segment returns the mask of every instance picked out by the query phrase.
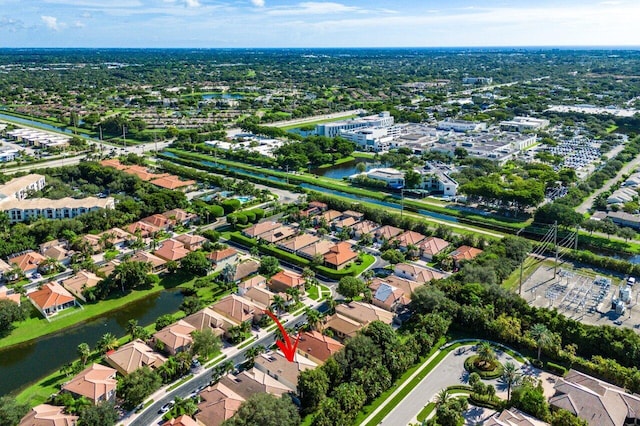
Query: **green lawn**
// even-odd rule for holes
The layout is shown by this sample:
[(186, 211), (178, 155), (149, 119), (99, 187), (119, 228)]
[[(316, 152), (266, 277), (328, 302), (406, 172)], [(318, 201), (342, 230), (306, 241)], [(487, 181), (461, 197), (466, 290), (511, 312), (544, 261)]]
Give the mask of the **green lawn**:
[(319, 300), (320, 298), (319, 290), (317, 285), (314, 285), (307, 289), (307, 296), (312, 299), (315, 300)]
[(130, 303), (166, 289), (186, 285), (195, 279), (184, 274), (177, 273), (164, 277), (159, 284), (147, 289), (133, 291), (121, 297), (116, 297), (95, 303), (83, 305), (83, 309), (78, 309), (71, 314), (62, 316), (58, 318), (53, 318), (50, 323), (40, 315), (33, 315), (26, 320), (16, 324), (16, 328), (12, 331), (10, 335), (0, 339), (0, 348), (6, 347), (31, 340), (75, 325), (83, 321), (96, 317), (105, 313), (122, 307)]

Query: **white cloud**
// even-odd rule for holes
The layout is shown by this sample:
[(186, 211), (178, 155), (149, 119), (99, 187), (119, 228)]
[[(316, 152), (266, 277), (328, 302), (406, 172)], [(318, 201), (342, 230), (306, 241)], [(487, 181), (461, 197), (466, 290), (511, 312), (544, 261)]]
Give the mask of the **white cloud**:
[(64, 23), (59, 23), (57, 18), (56, 17), (43, 15), (41, 19), (44, 23), (46, 27), (54, 31), (58, 31), (64, 27)]
[(295, 6), (274, 8), (268, 11), (267, 14), (277, 16), (311, 15), (316, 15), (360, 12), (364, 10), (357, 7), (344, 5), (344, 4), (332, 2), (302, 2)]
[(84, 28), (86, 26), (83, 22), (77, 21), (73, 24), (74, 29), (75, 28)]
[(200, 7), (201, 5), (202, 4), (198, 1), (200, 0), (186, 0), (186, 6), (192, 8)]
[(265, 5), (265, 0), (251, 0), (251, 2), (254, 6), (259, 7), (264, 7)]

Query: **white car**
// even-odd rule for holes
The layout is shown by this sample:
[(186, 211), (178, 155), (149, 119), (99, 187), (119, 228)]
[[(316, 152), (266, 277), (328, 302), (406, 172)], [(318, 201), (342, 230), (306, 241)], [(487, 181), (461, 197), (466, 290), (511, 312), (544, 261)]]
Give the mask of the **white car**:
[(167, 412), (172, 409), (175, 404), (176, 403), (172, 400), (164, 405), (160, 408), (159, 413), (162, 414)]

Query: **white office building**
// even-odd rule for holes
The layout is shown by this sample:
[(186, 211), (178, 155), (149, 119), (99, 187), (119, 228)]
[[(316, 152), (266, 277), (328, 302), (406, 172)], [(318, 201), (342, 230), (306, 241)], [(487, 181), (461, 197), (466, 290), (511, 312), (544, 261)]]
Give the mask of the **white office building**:
[(375, 168), (361, 174), (350, 175), (349, 179), (354, 179), (362, 175), (366, 175), (370, 179), (386, 182), (388, 187), (398, 189), (403, 188), (405, 183), (404, 178), (404, 173), (396, 169), (390, 168)]
[(486, 123), (481, 122), (477, 122), (462, 120), (458, 120), (449, 119), (438, 122), (437, 127), (438, 130), (454, 131), (459, 132), (478, 131), (485, 130), (487, 127)]
[(399, 134), (399, 129), (397, 132), (391, 131), (395, 127), (369, 127), (351, 130), (341, 130), (339, 136), (357, 144), (357, 150), (371, 152), (381, 152), (388, 151), (390, 148), (394, 139), (394, 135)]
[(449, 175), (452, 171), (449, 166), (439, 163), (433, 163), (427, 162), (424, 168), (415, 170), (423, 175), (423, 182), (422, 187), (430, 192), (447, 197), (454, 197), (457, 195), (457, 191), (459, 184), (453, 179)]
[(340, 136), (340, 131), (345, 130), (351, 130), (372, 127), (391, 127), (394, 123), (394, 119), (387, 110), (378, 114), (346, 120), (320, 124), (316, 125), (316, 134), (320, 136), (331, 137), (331, 138)]
[(508, 131), (514, 131), (521, 132), (529, 130), (536, 130), (546, 128), (550, 124), (549, 120), (543, 119), (539, 119), (531, 117), (515, 117), (511, 120), (508, 120), (500, 122), (500, 126), (501, 130)]

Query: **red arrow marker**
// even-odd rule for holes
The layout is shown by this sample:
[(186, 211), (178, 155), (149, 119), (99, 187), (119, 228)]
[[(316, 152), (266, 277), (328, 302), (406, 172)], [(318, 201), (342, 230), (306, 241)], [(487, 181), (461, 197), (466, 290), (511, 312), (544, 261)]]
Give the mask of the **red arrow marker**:
[(269, 310), (265, 310), (264, 312), (275, 321), (283, 336), (284, 342), (279, 340), (276, 341), (277, 346), (281, 349), (285, 356), (288, 361), (293, 362), (296, 350), (300, 336), (298, 335), (296, 339), (294, 344), (292, 345), (290, 337), (276, 316)]

